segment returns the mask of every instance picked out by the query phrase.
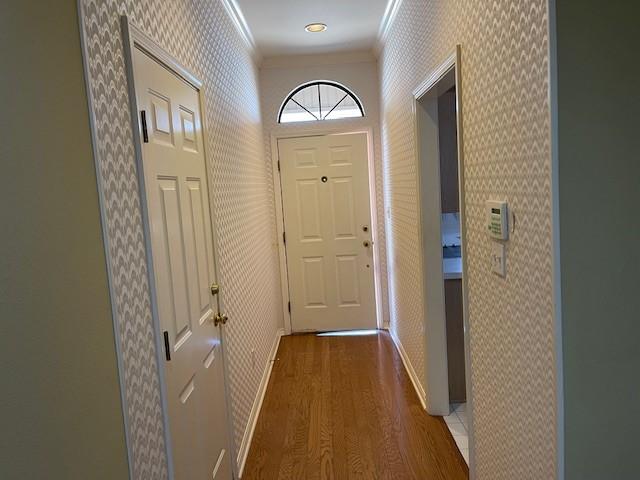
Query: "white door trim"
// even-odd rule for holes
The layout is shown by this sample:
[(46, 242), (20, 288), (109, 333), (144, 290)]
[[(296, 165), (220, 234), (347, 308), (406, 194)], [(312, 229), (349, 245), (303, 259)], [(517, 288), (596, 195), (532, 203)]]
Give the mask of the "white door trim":
[[(413, 92), (414, 135), (416, 158), (416, 176), (418, 197), (419, 245), (423, 245), (425, 229), (422, 207), (422, 160), (420, 140), (420, 130), (419, 101), (448, 74), (453, 71), (455, 76), (457, 115), (457, 139), (459, 195), (462, 262), (462, 291), (465, 363), (466, 377), (467, 412), (469, 428), (470, 479), (475, 478), (475, 455), (473, 409), (473, 398), (471, 384), (470, 334), (468, 310), (468, 266), (465, 191), (464, 184), (464, 161), (462, 109), (461, 46), (457, 45), (455, 51), (422, 82)], [(446, 333), (444, 337), (438, 336), (435, 340), (433, 335), (425, 335), (425, 349), (437, 358), (430, 357), (426, 364), (427, 378), (426, 377), (427, 409), (431, 415), (449, 415)], [(425, 311), (424, 320), (425, 332), (436, 331), (446, 332), (445, 315), (427, 315)], [(423, 259), (423, 272), (425, 298), (427, 298), (427, 289), (429, 285), (441, 285), (443, 281), (442, 270), (438, 273), (425, 268)], [(439, 175), (437, 181), (438, 197), (440, 196)], [(440, 247), (440, 265), (442, 265), (442, 251)], [(442, 290), (442, 303), (444, 306), (444, 290)], [(440, 209), (439, 200), (436, 207)]]
[[(143, 159), (142, 154), (142, 128), (140, 124), (134, 79), (133, 58), (135, 48), (141, 49), (169, 70), (177, 75), (198, 90), (202, 129), (207, 132), (204, 98), (204, 86), (202, 81), (179, 63), (180, 62), (167, 52), (154, 40), (129, 20), (124, 14), (121, 18), (121, 25), (129, 95), (133, 138), (135, 150), (137, 172), (141, 204), (148, 276), (150, 290), (152, 317), (157, 359), (165, 443), (169, 475), (170, 480), (174, 478), (167, 398), (167, 389), (164, 365), (164, 347), (158, 312), (151, 246), (150, 218), (146, 202)], [(229, 376), (225, 336), (225, 329), (221, 328), (221, 341), (225, 396), (230, 447), (235, 456), (236, 449), (233, 432), (233, 420), (228, 385)], [(210, 218), (212, 231), (215, 277), (219, 279), (215, 229), (216, 223), (212, 208), (210, 208)], [(206, 136), (203, 142), (206, 176), (210, 196), (209, 167), (207, 159)], [(219, 293), (218, 298), (220, 311), (224, 311), (223, 295)], [(238, 479), (237, 462), (232, 460), (233, 475)], [(207, 198), (211, 205), (211, 197)]]
[(282, 196), (281, 173), (278, 167), (279, 158), (278, 143), (280, 139), (298, 138), (314, 136), (323, 136), (335, 134), (348, 134), (365, 133), (367, 137), (370, 208), (372, 231), (374, 263), (374, 281), (376, 320), (377, 328), (383, 329), (382, 292), (380, 258), (380, 246), (378, 237), (379, 225), (377, 213), (374, 140), (372, 127), (360, 127), (353, 130), (338, 126), (334, 128), (328, 127), (321, 130), (311, 128), (288, 133), (284, 132), (271, 133), (271, 144), (272, 174), (276, 211), (276, 224), (282, 298), (283, 318), (286, 336), (293, 332), (288, 304), (290, 300), (289, 293), (289, 283), (286, 259), (286, 248), (283, 240), (284, 228), (284, 214)]

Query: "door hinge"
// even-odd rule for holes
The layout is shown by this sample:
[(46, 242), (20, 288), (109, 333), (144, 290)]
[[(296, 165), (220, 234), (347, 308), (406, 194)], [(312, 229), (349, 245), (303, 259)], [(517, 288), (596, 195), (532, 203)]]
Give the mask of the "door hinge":
[(291, 303), (289, 300), (288, 305), (288, 312), (291, 313)]
[(146, 111), (142, 110), (141, 111), (140, 114), (141, 116), (141, 120), (142, 134), (144, 144), (149, 142), (148, 135), (147, 125), (146, 116)]
[(277, 163), (277, 168), (279, 172), (281, 171), (280, 160), (278, 160)]
[(283, 242), (286, 246), (286, 232), (283, 231)]
[(165, 356), (165, 357), (167, 361), (171, 361), (169, 337), (168, 331), (164, 331), (163, 334), (164, 338)]

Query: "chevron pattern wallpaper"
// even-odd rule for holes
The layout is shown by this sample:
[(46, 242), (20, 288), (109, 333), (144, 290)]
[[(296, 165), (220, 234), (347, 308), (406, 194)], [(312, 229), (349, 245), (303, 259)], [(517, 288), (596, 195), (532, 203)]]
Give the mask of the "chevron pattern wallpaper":
[[(206, 143), (218, 253), (219, 280), (223, 288), (223, 302), (231, 320), (226, 331), (226, 341), (234, 422), (233, 433), (237, 450), (242, 441), (271, 346), (282, 322), (273, 194), (270, 182), (271, 166), (265, 161), (256, 65), (220, 1), (180, 0), (81, 0), (81, 25), (85, 41), (91, 113), (95, 128), (99, 183), (105, 215), (103, 221), (108, 241), (108, 259), (122, 365), (133, 479), (161, 480), (167, 478), (167, 462), (160, 403), (158, 366), (156, 362), (139, 192), (131, 130), (129, 103), (119, 16), (126, 15), (205, 83)], [(255, 350), (256, 368), (251, 363), (251, 350)]]
[[(386, 39), (380, 58), (382, 140), (386, 206), (390, 213), (387, 225), (391, 328), (399, 338), (420, 378), (425, 378), (422, 313), (423, 309), (421, 260), (417, 218), (416, 158), (412, 109), (413, 92), (461, 43), (462, 49), (462, 98), (467, 207), (468, 272), (476, 474), (478, 480), (548, 480), (556, 477), (556, 386), (553, 301), (551, 156), (550, 143), (548, 12), (547, 1), (425, 0), (404, 0)], [(507, 245), (507, 277), (503, 279), (489, 272), (489, 240), (485, 230), (484, 201), (491, 197), (506, 198), (517, 218), (516, 229)]]

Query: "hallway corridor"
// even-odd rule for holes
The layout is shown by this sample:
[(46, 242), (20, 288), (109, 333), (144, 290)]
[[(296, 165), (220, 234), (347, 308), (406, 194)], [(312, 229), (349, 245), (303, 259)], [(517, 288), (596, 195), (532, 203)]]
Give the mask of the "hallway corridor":
[(319, 336), (315, 334), (282, 337), (242, 479), (340, 479), (357, 478), (453, 480), (468, 478), (468, 468), (442, 419), (429, 416), (422, 407), (389, 334), (382, 331), (378, 334), (358, 336)]
[(0, 9), (0, 105), (0, 160), (4, 181), (0, 196), (0, 378), (2, 386), (0, 480), (639, 480), (640, 304), (640, 180), (638, 2), (371, 0), (77, 0), (54, 2), (2, 2)]

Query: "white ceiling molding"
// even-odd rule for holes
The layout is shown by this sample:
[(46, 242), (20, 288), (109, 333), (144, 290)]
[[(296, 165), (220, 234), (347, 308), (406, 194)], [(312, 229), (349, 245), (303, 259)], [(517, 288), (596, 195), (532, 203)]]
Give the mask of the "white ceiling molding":
[(383, 47), (387, 37), (389, 31), (403, 0), (389, 0), (380, 24), (377, 40), (375, 47), (376, 54), (380, 53)]
[(237, 0), (221, 0), (221, 1), (234, 24), (241, 37), (246, 44), (255, 60), (258, 62), (261, 60), (256, 44), (250, 29), (240, 8), (236, 1)]

